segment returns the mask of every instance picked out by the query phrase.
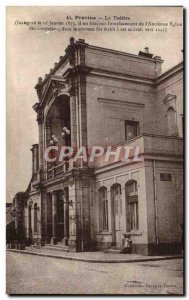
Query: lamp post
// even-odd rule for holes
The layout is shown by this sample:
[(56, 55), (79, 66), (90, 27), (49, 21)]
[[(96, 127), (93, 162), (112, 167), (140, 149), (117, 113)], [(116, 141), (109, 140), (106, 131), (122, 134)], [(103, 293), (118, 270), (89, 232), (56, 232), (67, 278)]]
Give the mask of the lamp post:
[(65, 137), (70, 135), (70, 131), (67, 127), (63, 127), (63, 133), (62, 131), (61, 135), (64, 141), (64, 139), (65, 139), (67, 138)]
[(54, 135), (52, 135), (52, 139), (50, 140), (50, 144), (53, 145), (57, 145), (58, 141), (57, 137)]
[[(58, 138), (54, 135), (52, 135), (52, 139), (50, 141), (50, 145), (52, 146), (56, 146), (58, 143)], [(55, 152), (54, 148), (52, 151), (51, 149), (51, 153), (52, 157), (50, 158), (54, 158)], [(56, 161), (55, 161), (51, 164), (54, 165), (56, 164)]]
[[(63, 127), (63, 132), (61, 134), (62, 138), (64, 142), (65, 147), (66, 146), (70, 146), (69, 145), (65, 145), (67, 144), (66, 141), (67, 137), (70, 136), (70, 132), (71, 133), (69, 129), (67, 127)], [(67, 157), (63, 159), (67, 160), (65, 161), (67, 161), (70, 159)]]

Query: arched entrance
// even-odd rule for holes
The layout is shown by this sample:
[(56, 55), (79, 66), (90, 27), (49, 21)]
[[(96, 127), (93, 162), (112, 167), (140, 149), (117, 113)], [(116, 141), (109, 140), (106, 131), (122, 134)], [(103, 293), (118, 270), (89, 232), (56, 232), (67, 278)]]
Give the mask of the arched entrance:
[(121, 185), (119, 184), (114, 184), (111, 188), (111, 193), (112, 219), (112, 238), (113, 244), (119, 247), (121, 246), (121, 242), (122, 238), (121, 235), (122, 231), (121, 224), (122, 206), (122, 198)]
[[(53, 102), (50, 107), (47, 111), (45, 119), (45, 148), (51, 146), (54, 137), (57, 142), (53, 145), (56, 145), (60, 147), (63, 146), (71, 146), (71, 127), (70, 106), (70, 100), (69, 96), (65, 95), (59, 95)], [(47, 163), (48, 168), (52, 166), (52, 164), (51, 163)], [(61, 163), (57, 158), (56, 165)]]

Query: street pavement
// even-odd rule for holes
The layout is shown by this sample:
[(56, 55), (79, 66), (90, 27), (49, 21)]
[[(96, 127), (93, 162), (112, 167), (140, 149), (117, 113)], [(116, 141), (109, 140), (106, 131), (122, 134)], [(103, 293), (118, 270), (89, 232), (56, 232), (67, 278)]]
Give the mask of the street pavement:
[(160, 261), (146, 262), (120, 263), (96, 263), (65, 260), (54, 258), (30, 255), (26, 255), (21, 253), (11, 252), (7, 252), (7, 284), (6, 292), (9, 294), (167, 294), (183, 294), (183, 282), (182, 259), (177, 259)]
[(135, 262), (150, 261), (180, 258), (182, 258), (182, 255), (178, 255), (158, 256), (147, 256), (136, 254), (130, 254), (115, 252), (117, 253), (97, 251), (93, 252), (80, 252), (76, 253), (72, 252), (66, 252), (59, 249), (61, 248), (53, 247), (43, 247), (39, 248), (31, 246), (30, 247), (26, 247), (26, 249), (24, 250), (12, 249), (8, 249), (7, 251), (15, 252), (19, 252), (26, 255), (30, 254), (35, 255), (52, 257), (61, 259), (81, 261), (90, 262), (98, 262), (107, 263), (111, 262), (111, 263), (115, 262), (118, 263), (125, 262), (130, 263)]

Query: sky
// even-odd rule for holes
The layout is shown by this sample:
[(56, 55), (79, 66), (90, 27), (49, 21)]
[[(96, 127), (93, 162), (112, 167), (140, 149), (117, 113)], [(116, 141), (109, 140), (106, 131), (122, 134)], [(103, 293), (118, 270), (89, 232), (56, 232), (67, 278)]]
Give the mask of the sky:
[(25, 191), (31, 178), (32, 168), (31, 145), (38, 142), (38, 126), (36, 120), (36, 114), (32, 107), (38, 100), (36, 92), (34, 88), (39, 77), (43, 77), (54, 65), (54, 63), (59, 61), (59, 57), (64, 55), (71, 36), (77, 39), (82, 38), (89, 44), (108, 48), (134, 54), (138, 54), (139, 50), (143, 50), (147, 46), (154, 55), (158, 55), (164, 60), (163, 67), (163, 72), (182, 61), (183, 37), (183, 30), (182, 26), (169, 27), (166, 33), (158, 32), (83, 32), (79, 33), (71, 32), (29, 31), (27, 25), (15, 25), (15, 21), (64, 21), (66, 16), (117, 16), (126, 16), (130, 18), (132, 22), (173, 22), (182, 23), (182, 7), (64, 7), (57, 7), (50, 6), (46, 7), (7, 7), (7, 50), (6, 67), (7, 71), (6, 78), (6, 95), (7, 103), (6, 107), (7, 121), (7, 143), (6, 147), (7, 159), (7, 202), (11, 202), (15, 194), (20, 191)]

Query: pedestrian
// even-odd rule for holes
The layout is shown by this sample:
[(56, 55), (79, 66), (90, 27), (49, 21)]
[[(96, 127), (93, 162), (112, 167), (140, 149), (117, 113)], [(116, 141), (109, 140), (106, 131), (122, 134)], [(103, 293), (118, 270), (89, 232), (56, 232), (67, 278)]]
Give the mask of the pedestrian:
[(120, 253), (128, 253), (128, 254), (132, 253), (132, 240), (130, 235), (128, 234), (123, 234), (124, 238), (122, 240), (122, 247)]

